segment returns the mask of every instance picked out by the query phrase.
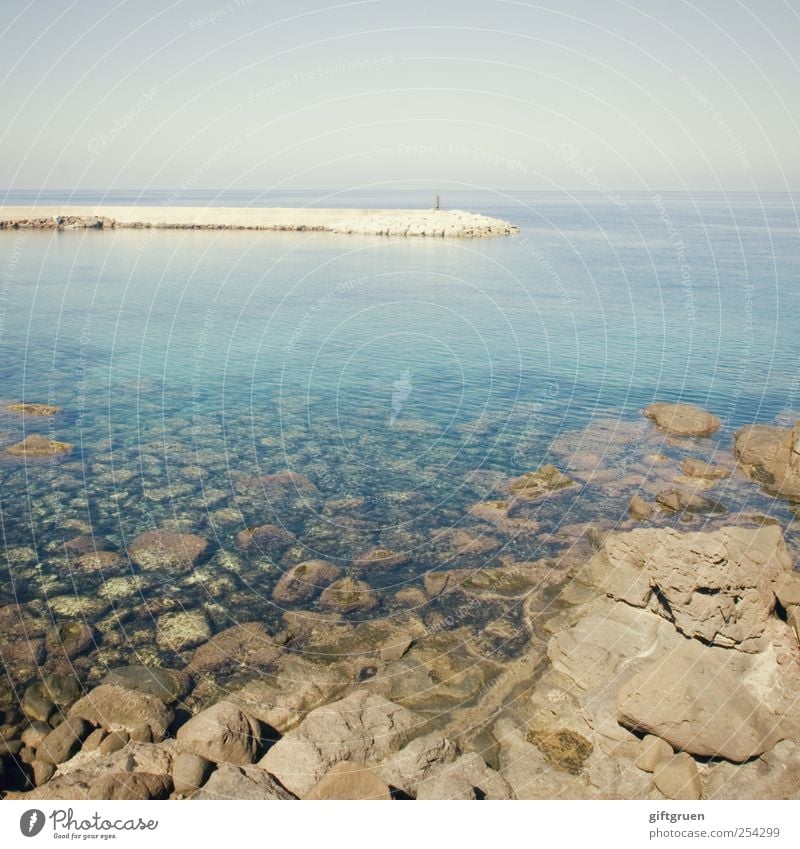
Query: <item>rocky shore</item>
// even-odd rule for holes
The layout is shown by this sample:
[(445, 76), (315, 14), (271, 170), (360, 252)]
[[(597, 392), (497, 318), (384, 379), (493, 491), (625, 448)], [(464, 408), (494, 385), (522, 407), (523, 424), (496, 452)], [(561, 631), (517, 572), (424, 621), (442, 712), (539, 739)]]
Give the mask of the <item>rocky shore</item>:
[[(98, 623), (137, 582), (167, 570), (174, 580), (206, 571), (207, 540), (196, 534), (164, 527), (142, 533), (126, 546), (136, 572), (125, 577), (122, 555), (81, 536), (70, 541), (66, 558), (76, 572), (104, 574), (99, 596), (50, 598), (50, 608), (68, 615), (60, 624), (27, 605), (0, 606), (0, 651), (7, 675), (0, 683), (0, 787), (10, 799), (646, 799), (797, 798), (800, 775), (800, 575), (794, 571), (794, 528), (763, 514), (726, 512), (727, 493), (765, 488), (777, 497), (794, 498), (796, 428), (746, 428), (736, 434), (734, 458), (708, 452), (709, 438), (721, 425), (713, 414), (687, 405), (657, 404), (645, 410), (640, 426), (602, 425), (553, 445), (554, 462), (517, 476), (485, 476), (492, 495), (469, 510), (480, 531), (452, 528), (438, 540), (444, 565), (454, 550), (483, 562), (496, 538), (542, 538), (543, 509), (596, 486), (605, 499), (622, 492), (629, 501), (629, 516), (615, 522), (602, 515), (578, 528), (559, 528), (566, 541), (559, 556), (529, 562), (504, 555), (476, 568), (446, 568), (433, 563), (421, 582), (389, 593), (370, 581), (407, 563), (403, 551), (382, 546), (359, 552), (346, 569), (319, 559), (286, 564), (271, 596), (284, 609), (277, 624), (253, 621), (213, 628), (210, 607), (187, 609), (164, 593), (144, 603), (158, 642), (180, 660), (170, 667), (146, 661), (150, 630), (138, 644), (133, 621), (123, 639), (138, 652), (138, 663), (99, 668), (88, 661), (108, 640)], [(284, 564), (297, 540), (269, 522), (238, 533), (238, 548)], [(314, 495), (315, 485), (295, 472), (240, 480), (239, 489)], [(233, 555), (219, 552), (205, 581), (219, 599), (236, 591), (227, 574), (244, 568)], [(678, 445), (685, 457), (676, 469), (657, 447)], [(649, 458), (645, 468), (628, 461), (635, 443)], [(339, 499), (333, 507), (345, 516), (358, 505)]]
[(519, 228), (508, 222), (482, 215), (454, 210), (413, 210), (274, 208), (182, 207), (65, 206), (61, 207), (35, 206), (26, 207), (0, 206), (0, 229), (52, 230), (103, 229), (253, 230), (276, 231), (312, 231), (360, 235), (474, 238), (515, 234)]

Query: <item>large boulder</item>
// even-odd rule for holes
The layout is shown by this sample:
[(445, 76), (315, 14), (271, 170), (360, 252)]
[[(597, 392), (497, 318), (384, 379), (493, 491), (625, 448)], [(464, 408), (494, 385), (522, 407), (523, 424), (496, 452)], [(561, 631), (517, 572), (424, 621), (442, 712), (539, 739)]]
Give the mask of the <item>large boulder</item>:
[(216, 763), (229, 763), (239, 765), (252, 764), (257, 754), (261, 739), (261, 728), (258, 722), (231, 703), (223, 701), (216, 704), (196, 715), (182, 726), (177, 733), (176, 738), (180, 750), (190, 752)]
[(637, 607), (647, 607), (670, 621), (684, 634), (711, 644), (756, 652), (764, 647), (763, 635), (766, 623), (774, 608), (774, 583), (791, 569), (792, 561), (778, 526), (765, 526), (760, 528), (726, 527), (714, 532), (680, 533), (671, 529), (639, 529), (624, 533), (610, 534), (585, 569), (582, 577), (614, 598)]
[(684, 436), (709, 436), (718, 430), (721, 423), (718, 417), (697, 406), (680, 403), (666, 403), (661, 402), (651, 404), (642, 411), (644, 415), (654, 421), (657, 426), (671, 435)]
[(771, 674), (770, 659), (703, 645), (698, 640), (683, 640), (678, 646), (634, 675), (620, 690), (617, 697), (618, 721), (630, 729), (655, 735), (669, 742), (674, 749), (705, 757), (719, 757), (735, 762), (742, 762), (768, 751), (783, 737), (779, 719), (764, 698), (769, 694), (765, 683)]
[(143, 725), (148, 726), (153, 740), (157, 742), (163, 739), (173, 719), (172, 711), (166, 707), (161, 699), (147, 693), (135, 691), (114, 684), (101, 684), (75, 703), (70, 710), (70, 716), (81, 718), (108, 731), (124, 730), (130, 734), (139, 731)]
[(287, 789), (301, 797), (339, 761), (354, 760), (370, 766), (378, 764), (400, 748), (420, 721), (415, 715), (405, 708), (382, 697), (363, 691), (358, 691), (343, 699), (312, 711), (300, 725), (272, 746), (259, 765), (278, 778)]
[(758, 482), (770, 493), (800, 502), (800, 421), (791, 428), (783, 428), (764, 425), (749, 425), (736, 432), (735, 437), (734, 453), (740, 465), (749, 476)]

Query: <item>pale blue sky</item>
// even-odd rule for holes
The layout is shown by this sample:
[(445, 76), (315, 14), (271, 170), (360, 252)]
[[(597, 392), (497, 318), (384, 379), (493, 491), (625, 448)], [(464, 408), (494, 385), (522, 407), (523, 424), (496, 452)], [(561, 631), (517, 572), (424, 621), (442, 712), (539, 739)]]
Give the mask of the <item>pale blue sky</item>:
[(0, 32), (0, 186), (7, 188), (344, 188), (385, 182), (463, 184), (499, 189), (644, 190), (659, 189), (800, 190), (800, 70), (796, 56), (800, 36), (800, 3), (795, 0), (671, 0), (567, 0), (542, 4), (488, 0), (374, 0), (326, 5), (318, 0), (73, 0), (4, 0)]

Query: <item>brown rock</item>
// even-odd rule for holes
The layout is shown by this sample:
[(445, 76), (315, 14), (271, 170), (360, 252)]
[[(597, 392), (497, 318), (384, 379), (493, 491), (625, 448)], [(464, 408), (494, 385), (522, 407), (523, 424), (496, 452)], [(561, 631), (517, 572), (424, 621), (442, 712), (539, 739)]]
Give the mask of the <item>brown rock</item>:
[(384, 698), (361, 690), (343, 699), (312, 711), (299, 726), (285, 735), (269, 749), (259, 765), (277, 778), (288, 790), (297, 795), (304, 795), (338, 762), (348, 760), (362, 762), (370, 766), (379, 764), (406, 742), (406, 737), (419, 723), (419, 719), (407, 709)]
[(646, 501), (639, 495), (635, 495), (630, 500), (628, 509), (630, 514), (634, 519), (641, 520), (646, 520), (650, 518), (653, 512), (653, 506)]
[(344, 613), (356, 611), (369, 611), (378, 605), (378, 595), (369, 585), (362, 581), (358, 581), (348, 576), (333, 583), (324, 590), (319, 599), (319, 605), (324, 609), (336, 611)]
[(685, 752), (680, 752), (659, 763), (653, 771), (653, 781), (658, 790), (669, 799), (678, 800), (700, 800), (702, 790), (700, 777), (694, 759)]
[(725, 508), (720, 503), (706, 498), (696, 493), (673, 487), (657, 492), (656, 501), (668, 510), (675, 512), (698, 513), (720, 513), (725, 512)]
[(211, 775), (203, 787), (191, 795), (190, 799), (199, 801), (220, 800), (290, 800), (296, 797), (288, 791), (266, 771), (255, 766), (236, 766), (232, 764), (221, 764)]
[(682, 469), (687, 476), (692, 477), (709, 480), (715, 480), (729, 477), (731, 473), (728, 469), (693, 458), (686, 458), (682, 464)]
[(322, 560), (309, 560), (292, 567), (283, 574), (277, 583), (273, 591), (273, 599), (280, 603), (299, 603), (308, 601), (315, 597), (319, 592), (341, 576), (341, 570), (329, 562)]
[(32, 765), (35, 786), (39, 787), (49, 781), (56, 771), (56, 765), (47, 761), (36, 759)]
[(258, 751), (261, 737), (261, 729), (258, 722), (231, 703), (222, 701), (193, 717), (178, 730), (177, 741), (180, 749), (200, 756), (215, 763), (228, 763), (240, 765), (252, 764)]
[(654, 421), (658, 427), (670, 434), (680, 436), (709, 436), (718, 430), (721, 424), (719, 418), (697, 406), (687, 404), (653, 403), (643, 410), (644, 415)]
[(653, 735), (647, 734), (642, 739), (639, 748), (639, 752), (635, 761), (636, 766), (644, 771), (652, 773), (659, 764), (669, 759), (673, 756), (673, 749), (666, 741)]
[(296, 541), (295, 536), (276, 524), (266, 524), (261, 526), (248, 528), (237, 534), (237, 544), (242, 551), (248, 551), (254, 549), (268, 556), (273, 557), (279, 556), (281, 552)]
[(282, 655), (283, 649), (275, 643), (272, 637), (261, 623), (253, 622), (235, 626), (218, 634), (196, 650), (188, 667), (189, 672), (193, 674), (206, 674), (227, 668), (246, 667), (255, 670), (270, 666)]
[(111, 733), (104, 738), (98, 747), (98, 751), (102, 754), (110, 754), (124, 748), (130, 740), (130, 735), (125, 731), (117, 731)]
[(792, 561), (778, 526), (763, 526), (759, 528), (725, 527), (713, 532), (680, 533), (672, 529), (643, 529), (607, 535), (602, 547), (585, 568), (581, 579), (617, 599), (638, 607), (647, 607), (670, 621), (684, 634), (712, 644), (754, 652), (763, 649), (765, 626), (774, 608), (774, 583), (789, 571)]
[(800, 574), (793, 572), (787, 572), (780, 575), (774, 583), (773, 587), (776, 597), (782, 606), (787, 609), (793, 606), (800, 605)]
[(379, 570), (396, 568), (407, 563), (409, 559), (408, 555), (386, 548), (376, 547), (378, 548), (372, 548), (356, 557), (352, 562), (353, 568), (359, 570), (377, 571)]
[(212, 763), (206, 759), (190, 752), (182, 752), (177, 755), (173, 762), (173, 770), (172, 775), (175, 794), (188, 795), (202, 787), (213, 767)]
[(375, 772), (364, 764), (348, 760), (337, 763), (305, 794), (304, 799), (312, 800), (391, 800), (390, 788), (377, 776)]
[(172, 788), (172, 782), (171, 777), (164, 775), (157, 775), (141, 772), (119, 772), (114, 774), (100, 777), (89, 785), (88, 798), (95, 800), (122, 800), (131, 801), (135, 800), (166, 799), (169, 795)]
[(145, 571), (166, 570), (188, 570), (203, 556), (207, 547), (207, 540), (195, 534), (187, 534), (164, 530), (153, 530), (141, 534), (134, 539), (128, 547), (129, 556), (134, 563)]
[(70, 716), (79, 717), (109, 731), (124, 730), (130, 733), (143, 723), (149, 726), (154, 741), (162, 741), (173, 719), (173, 714), (158, 697), (114, 685), (101, 684), (73, 705), (70, 711)]
[(80, 747), (82, 740), (87, 734), (89, 729), (87, 724), (79, 717), (70, 717), (62, 723), (44, 738), (37, 749), (37, 759), (55, 764), (59, 764), (73, 755)]
[(20, 414), (24, 416), (37, 417), (50, 417), (54, 416), (61, 411), (61, 407), (55, 405), (39, 403), (11, 403), (6, 405), (5, 410), (8, 412)]
[(800, 423), (796, 423), (793, 428), (783, 428), (760, 425), (746, 426), (735, 433), (734, 453), (740, 465), (749, 476), (758, 482), (770, 493), (797, 501), (800, 500)]
[(101, 728), (97, 728), (90, 732), (84, 741), (82, 749), (90, 752), (98, 750), (100, 745), (107, 735), (107, 732)]
[(57, 456), (71, 452), (74, 446), (69, 443), (52, 440), (40, 434), (32, 434), (21, 442), (10, 446), (5, 449), (6, 453), (16, 457), (31, 458), (41, 458)]
[(672, 651), (635, 674), (620, 690), (617, 697), (618, 720), (628, 728), (653, 734), (667, 741), (676, 749), (699, 756), (721, 757), (734, 762), (742, 762), (768, 751), (783, 736), (776, 716), (747, 686), (747, 679), (758, 680), (761, 659), (724, 649), (705, 646), (695, 640), (685, 640)]

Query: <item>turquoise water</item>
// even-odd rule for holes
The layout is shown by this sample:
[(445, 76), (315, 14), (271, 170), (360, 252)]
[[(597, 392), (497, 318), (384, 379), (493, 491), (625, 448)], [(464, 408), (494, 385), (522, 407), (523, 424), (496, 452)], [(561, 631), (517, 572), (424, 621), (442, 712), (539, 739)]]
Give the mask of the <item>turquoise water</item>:
[[(0, 502), (5, 549), (13, 551), (0, 588), (0, 604), (50, 593), (97, 593), (102, 576), (72, 574), (57, 553), (58, 544), (88, 530), (121, 553), (136, 534), (162, 525), (198, 533), (211, 541), (205, 559), (216, 569), (220, 551), (235, 552), (244, 562), (224, 596), (213, 592), (218, 626), (245, 615), (276, 620), (282, 611), (270, 601), (271, 588), (286, 566), (316, 556), (344, 565), (375, 544), (407, 553), (407, 563), (370, 579), (386, 593), (415, 582), (428, 568), (477, 567), (504, 557), (528, 560), (558, 552), (563, 528), (592, 519), (621, 522), (633, 485), (595, 489), (585, 476), (588, 466), (646, 471), (651, 452), (729, 456), (732, 432), (743, 423), (792, 421), (800, 382), (797, 329), (800, 324), (800, 235), (794, 197), (784, 195), (626, 196), (623, 207), (595, 196), (451, 194), (443, 204), (497, 215), (521, 226), (519, 236), (482, 241), (452, 241), (280, 233), (160, 231), (0, 232), (0, 399), (58, 404), (63, 410), (53, 420), (0, 416), (3, 446), (37, 431), (74, 444), (74, 452), (55, 464), (0, 460)], [(502, 492), (502, 479), (551, 461), (574, 474), (581, 487), (535, 509), (540, 535), (503, 535), (469, 515), (469, 506)], [(632, 435), (642, 407), (654, 400), (695, 402), (717, 413), (724, 423), (718, 436), (697, 450), (665, 443), (658, 434)], [(185, 203), (408, 207), (429, 202), (412, 193), (346, 195), (237, 193), (182, 198)], [(295, 547), (278, 557), (239, 553), (234, 538), (244, 527), (279, 522), (298, 538)], [(786, 517), (785, 508), (738, 482), (721, 495), (729, 510), (750, 508)], [(247, 479), (288, 470), (307, 477), (318, 490), (312, 495), (254, 485)], [(481, 553), (443, 545), (437, 535), (453, 527), (488, 537)], [(162, 579), (190, 605), (209, 601), (207, 586), (166, 574)], [(73, 202), (158, 202), (163, 196), (107, 197), (99, 194), (72, 197)], [(580, 435), (599, 421), (591, 446)], [(67, 195), (38, 197), (41, 202), (67, 202)], [(7, 204), (34, 199), (15, 194)]]

